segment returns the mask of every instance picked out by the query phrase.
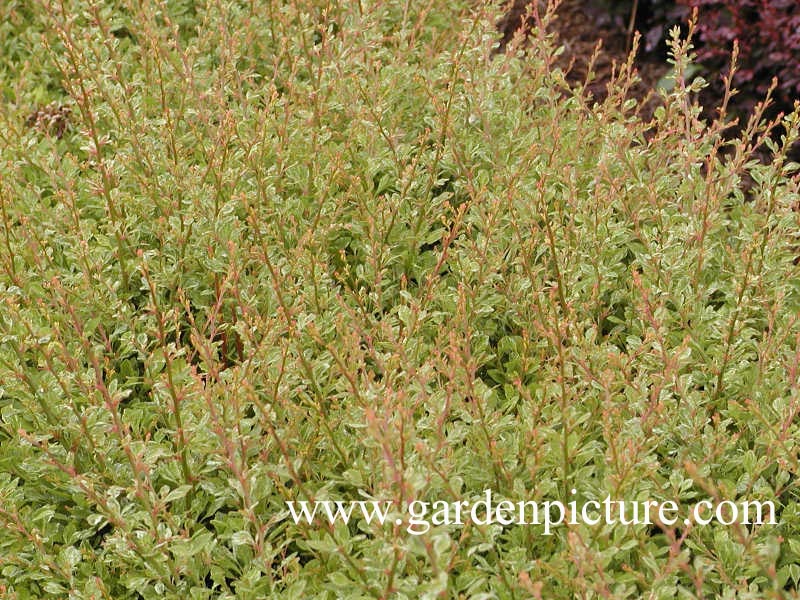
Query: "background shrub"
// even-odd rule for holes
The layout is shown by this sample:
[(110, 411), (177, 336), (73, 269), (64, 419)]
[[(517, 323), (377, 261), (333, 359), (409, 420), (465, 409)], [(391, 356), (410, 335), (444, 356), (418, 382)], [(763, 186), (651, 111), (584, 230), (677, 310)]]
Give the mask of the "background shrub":
[(699, 10), (698, 38), (701, 43), (697, 56), (707, 67), (725, 72), (729, 63), (734, 41), (738, 41), (740, 62), (739, 67), (734, 77), (734, 85), (752, 90), (759, 97), (765, 96), (773, 77), (778, 77), (777, 99), (785, 106), (800, 98), (800, 5), (792, 0), (679, 0), (682, 4)]
[(765, 96), (776, 76), (778, 83), (773, 98), (779, 109), (787, 111), (800, 96), (800, 5), (792, 0), (637, 0), (614, 0), (606, 3), (609, 10), (627, 19), (634, 13), (636, 26), (643, 34), (642, 48), (647, 52), (657, 52), (663, 56), (667, 49), (668, 31), (676, 24), (684, 27), (692, 9), (698, 9), (697, 33), (695, 37), (698, 64), (702, 65), (702, 73), (711, 85), (704, 98), (711, 113), (725, 93), (721, 75), (728, 73), (735, 40), (738, 44), (738, 68), (733, 78), (733, 85), (743, 93), (733, 104), (740, 116), (744, 116)]

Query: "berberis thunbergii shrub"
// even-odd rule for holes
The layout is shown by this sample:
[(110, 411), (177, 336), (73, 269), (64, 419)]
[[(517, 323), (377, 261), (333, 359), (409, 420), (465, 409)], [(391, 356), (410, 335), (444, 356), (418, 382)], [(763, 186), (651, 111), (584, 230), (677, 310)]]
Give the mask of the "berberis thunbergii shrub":
[[(797, 136), (797, 114), (771, 127), (754, 119), (739, 141), (724, 142), (724, 122), (700, 123), (692, 100), (701, 82), (685, 82), (688, 44), (674, 39), (675, 85), (651, 124), (642, 123), (624, 93), (633, 75), (624, 67), (605, 103), (592, 106), (565, 87), (552, 38), (534, 31), (528, 47), (493, 56), (495, 8), (468, 1), (325, 2), (19, 0), (3, 3), (0, 36), (0, 593), (5, 598), (759, 598), (795, 596), (800, 574), (800, 515), (797, 502), (800, 333), (798, 178), (783, 149)], [(542, 525), (432, 521), (412, 531), (409, 502), (483, 502), (488, 489), (495, 502), (675, 502), (681, 518), (642, 523), (564, 521), (547, 533)], [(355, 514), (348, 523), (294, 520), (288, 507), (320, 500), (392, 502), (385, 524)], [(732, 507), (754, 501), (775, 503), (775, 524), (727, 523)], [(684, 513), (706, 500), (727, 504), (721, 522), (683, 521)], [(775, 153), (771, 166), (750, 161), (750, 150), (763, 142)]]

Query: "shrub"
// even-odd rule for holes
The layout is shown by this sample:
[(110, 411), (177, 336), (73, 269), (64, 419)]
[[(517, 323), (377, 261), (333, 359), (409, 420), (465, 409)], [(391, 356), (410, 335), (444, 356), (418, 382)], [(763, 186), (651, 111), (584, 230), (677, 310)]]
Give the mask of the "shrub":
[(626, 0), (610, 3), (619, 11), (621, 6), (629, 14), (634, 10), (637, 17), (636, 25), (643, 32), (645, 50), (664, 50), (670, 28), (677, 24), (685, 25), (692, 9), (698, 9), (698, 20), (696, 38), (698, 63), (702, 65), (704, 75), (711, 85), (706, 103), (717, 104), (724, 93), (721, 75), (728, 75), (732, 51), (737, 43), (738, 67), (733, 79), (734, 86), (744, 95), (736, 101), (741, 108), (738, 112), (744, 114), (766, 95), (775, 77), (779, 80), (773, 98), (779, 108), (790, 111), (794, 101), (800, 97), (800, 5), (793, 0), (640, 0), (635, 2)]
[(769, 88), (772, 78), (778, 76), (777, 99), (784, 105), (791, 105), (794, 100), (800, 98), (800, 6), (795, 0), (679, 0), (682, 4), (699, 10), (698, 37), (701, 44), (697, 57), (709, 67), (725, 71), (729, 62), (734, 42), (738, 42), (739, 48), (740, 66), (734, 77), (734, 84), (754, 91), (756, 95), (763, 97)]
[[(786, 160), (785, 147), (797, 137), (798, 114), (784, 118), (785, 140), (772, 143), (758, 111), (739, 140), (724, 141), (724, 124), (701, 122), (694, 99), (700, 82), (687, 83), (688, 47), (674, 39), (675, 84), (651, 125), (641, 123), (627, 94), (633, 69), (624, 67), (605, 101), (589, 108), (580, 94), (567, 95), (551, 37), (537, 28), (530, 48), (491, 58), (496, 17), (465, 2), (94, 2), (37, 0), (16, 23), (21, 35), (1, 38), (20, 57), (4, 63), (0, 135), (0, 588), (6, 598), (259, 598), (782, 597), (798, 585), (798, 381), (800, 322), (797, 165)], [(287, 500), (476, 500), (486, 487), (511, 500), (605, 498), (672, 500), (688, 506), (704, 497), (774, 500), (780, 523), (762, 526), (569, 526), (544, 536), (541, 528), (441, 525), (416, 538), (390, 523), (297, 524), (288, 519)], [(63, 130), (30, 120), (31, 115), (46, 106), (65, 107)], [(770, 165), (750, 162), (751, 150), (764, 142), (775, 156)], [(755, 182), (749, 202), (740, 189), (745, 175)]]

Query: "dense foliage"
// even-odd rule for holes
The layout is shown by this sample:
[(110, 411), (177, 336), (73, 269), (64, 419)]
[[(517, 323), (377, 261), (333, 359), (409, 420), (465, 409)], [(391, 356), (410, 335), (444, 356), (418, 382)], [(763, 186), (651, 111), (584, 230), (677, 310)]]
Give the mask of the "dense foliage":
[[(798, 488), (800, 327), (798, 168), (784, 150), (798, 135), (798, 114), (783, 119), (784, 139), (773, 143), (757, 112), (738, 140), (725, 141), (723, 124), (701, 122), (694, 99), (701, 83), (686, 81), (690, 45), (673, 38), (674, 84), (652, 123), (641, 123), (627, 94), (633, 69), (623, 68), (604, 103), (592, 106), (565, 85), (551, 38), (537, 27), (527, 48), (494, 55), (496, 16), (466, 1), (246, 2), (37, 0), (4, 3), (0, 31), (0, 501), (0, 593), (6, 598), (638, 598), (795, 597), (800, 575)], [(442, 525), (416, 537), (391, 523), (294, 524), (288, 517), (286, 500), (475, 500), (487, 489), (509, 500), (584, 499), (673, 500), (686, 507), (703, 498), (775, 501), (778, 525), (565, 525), (546, 537), (538, 526)], [(750, 160), (753, 148), (765, 143), (774, 157), (767, 166)]]

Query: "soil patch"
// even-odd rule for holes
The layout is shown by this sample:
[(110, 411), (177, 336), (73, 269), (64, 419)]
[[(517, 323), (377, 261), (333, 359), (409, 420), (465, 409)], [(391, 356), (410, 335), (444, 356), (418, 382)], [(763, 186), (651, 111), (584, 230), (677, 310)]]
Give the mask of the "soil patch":
[[(586, 92), (597, 101), (603, 101), (607, 95), (607, 87), (619, 69), (628, 59), (631, 48), (634, 28), (631, 22), (630, 9), (611, 10), (608, 3), (601, 0), (563, 0), (549, 28), (557, 35), (558, 43), (564, 45), (564, 53), (560, 56), (558, 65), (566, 72), (567, 80), (574, 84), (586, 84)], [(640, 81), (629, 90), (629, 96), (642, 102), (641, 113), (644, 119), (649, 119), (660, 101), (654, 92), (656, 85), (671, 69), (663, 52), (643, 50), (646, 42), (642, 42), (635, 63), (635, 69)], [(534, 26), (531, 18), (525, 19), (533, 0), (515, 0), (498, 26), (503, 35), (500, 47), (501, 52), (521, 27), (527, 30)], [(602, 45), (597, 53), (598, 41)], [(594, 75), (588, 79), (590, 69)]]

